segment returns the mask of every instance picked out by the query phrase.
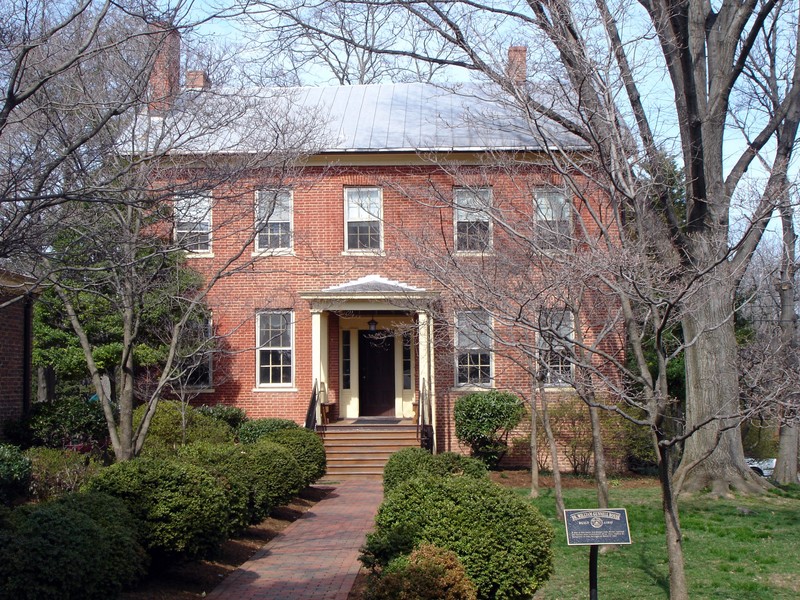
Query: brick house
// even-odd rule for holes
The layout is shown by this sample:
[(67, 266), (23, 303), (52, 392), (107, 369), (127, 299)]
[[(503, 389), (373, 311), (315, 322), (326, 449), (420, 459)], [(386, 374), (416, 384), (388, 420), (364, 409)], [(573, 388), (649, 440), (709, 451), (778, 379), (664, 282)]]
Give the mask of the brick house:
[(2, 435), (3, 425), (6, 421), (17, 420), (27, 412), (30, 406), (31, 384), (32, 320), (32, 298), (29, 292), (32, 286), (32, 281), (11, 271), (0, 269), (0, 435)]
[[(243, 408), (251, 418), (280, 417), (303, 423), (309, 411), (330, 426), (356, 420), (395, 424), (424, 422), (437, 451), (459, 450), (451, 412), (456, 399), (467, 392), (492, 388), (530, 391), (531, 380), (512, 350), (495, 348), (494, 333), (500, 326), (482, 306), (459, 299), (435, 272), (441, 261), (465, 270), (446, 277), (469, 286), (469, 267), (495, 260), (512, 244), (506, 231), (492, 223), (491, 207), (500, 206), (530, 227), (530, 235), (546, 234), (550, 244), (572, 243), (576, 220), (589, 206), (571, 196), (541, 150), (547, 142), (567, 151), (586, 150), (581, 141), (549, 122), (545, 141), (483, 88), (464, 86), (460, 92), (416, 83), (294, 89), (290, 99), (296, 110), (325, 115), (326, 142), (291, 175), (275, 182), (256, 169), (203, 193), (196, 219), (176, 219), (174, 235), (190, 240), (189, 266), (209, 273), (241, 249), (242, 229), (254, 231), (235, 274), (217, 282), (209, 299), (214, 333), (221, 346), (196, 384), (196, 403), (223, 403)], [(547, 390), (560, 395), (569, 394), (561, 376), (571, 367), (554, 353), (546, 377)], [(174, 71), (171, 76), (158, 75), (159, 97), (169, 97), (177, 81), (175, 56), (160, 67)], [(195, 71), (186, 78), (193, 89), (209, 89), (210, 82)], [(515, 61), (524, 60), (524, 48), (510, 51), (510, 73), (525, 72)], [(239, 217), (242, 199), (252, 204), (247, 224)], [(570, 317), (561, 315), (561, 327), (570, 327)], [(601, 195), (588, 196), (601, 204)]]

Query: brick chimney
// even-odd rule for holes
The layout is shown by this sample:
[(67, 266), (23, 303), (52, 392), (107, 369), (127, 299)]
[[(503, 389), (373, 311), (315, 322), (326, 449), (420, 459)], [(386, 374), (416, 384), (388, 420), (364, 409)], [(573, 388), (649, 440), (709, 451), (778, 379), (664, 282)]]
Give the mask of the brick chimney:
[(155, 48), (155, 53), (152, 69), (149, 80), (149, 96), (148, 107), (151, 112), (162, 113), (169, 111), (172, 107), (180, 89), (180, 68), (181, 36), (177, 29), (167, 24), (151, 24), (151, 38)]
[(211, 86), (211, 81), (206, 71), (194, 70), (190, 70), (186, 72), (185, 83), (185, 88), (188, 90), (208, 90)]
[(527, 46), (511, 46), (508, 50), (508, 60), (506, 70), (507, 77), (516, 85), (521, 85), (525, 83), (527, 79)]

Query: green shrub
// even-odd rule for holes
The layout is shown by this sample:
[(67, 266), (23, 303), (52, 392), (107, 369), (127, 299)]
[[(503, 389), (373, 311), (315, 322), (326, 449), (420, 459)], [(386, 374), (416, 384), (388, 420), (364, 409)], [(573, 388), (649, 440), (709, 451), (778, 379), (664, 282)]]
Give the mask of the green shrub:
[[(151, 421), (143, 451), (143, 455), (156, 458), (170, 458), (176, 456), (179, 448), (184, 445), (199, 441), (214, 443), (232, 442), (234, 438), (234, 432), (225, 422), (201, 413), (196, 409), (178, 402), (166, 401), (161, 400), (158, 404), (155, 415)], [(134, 423), (138, 425), (145, 413), (146, 405), (141, 405), (134, 413)]]
[(31, 462), (18, 447), (8, 444), (0, 444), (0, 504), (11, 502), (19, 496), (24, 496), (27, 492), (31, 474)]
[(32, 444), (55, 448), (79, 447), (85, 450), (96, 450), (106, 447), (108, 438), (108, 429), (101, 403), (95, 400), (88, 400), (81, 396), (66, 396), (51, 402), (34, 403), (32, 407), (32, 412), (28, 425)]
[(290, 450), (299, 465), (303, 479), (304, 487), (313, 483), (326, 474), (326, 455), (323, 442), (315, 432), (302, 428), (289, 428), (273, 431), (262, 438), (279, 444)]
[(532, 505), (517, 495), (486, 480), (463, 477), (455, 478), (418, 477), (399, 485), (387, 495), (376, 516), (376, 529), (371, 538), (385, 538), (402, 529), (415, 545), (426, 542), (455, 552), (478, 590), (478, 597), (483, 600), (528, 600), (552, 572), (552, 528)]
[(384, 572), (369, 579), (363, 600), (476, 600), (476, 588), (468, 577), (464, 568), (455, 553), (429, 544), (422, 544), (407, 557), (401, 557), (392, 562)]
[(487, 470), (485, 464), (479, 460), (451, 452), (432, 455), (427, 451), (421, 448), (411, 447), (399, 451), (391, 455), (385, 466), (383, 478), (384, 489), (387, 494), (399, 484), (411, 478), (423, 475), (441, 476), (454, 475), (462, 475), (475, 478), (487, 478)]
[(229, 524), (225, 493), (215, 478), (206, 471), (194, 465), (175, 461), (143, 458), (115, 464), (103, 470), (87, 484), (88, 489), (107, 493), (123, 500), (134, 517), (140, 524), (144, 546), (154, 557), (168, 559), (204, 556), (226, 538)]
[(265, 517), (275, 508), (289, 502), (304, 487), (301, 469), (297, 461), (292, 455), (291, 451), (277, 443), (266, 440), (262, 440), (255, 443), (243, 446), (242, 450), (248, 458), (252, 489), (252, 501), (254, 522), (258, 522)]
[(256, 515), (253, 506), (253, 494), (254, 484), (248, 456), (240, 447), (232, 443), (218, 444), (196, 442), (179, 449), (178, 455), (179, 459), (201, 467), (216, 477), (225, 494), (228, 507), (229, 532), (235, 533), (243, 530), (257, 519), (260, 521), (262, 515)]
[(511, 393), (496, 391), (478, 392), (466, 395), (457, 400), (454, 407), (455, 431), (458, 440), (469, 447), (473, 456), (483, 461), (491, 468), (497, 464), (507, 450), (506, 439), (509, 431), (519, 424), (525, 413), (524, 406), (518, 397)]
[(237, 432), (239, 440), (243, 443), (253, 443), (275, 431), (285, 429), (296, 429), (301, 428), (295, 422), (287, 419), (269, 418), (246, 421), (240, 426)]
[(37, 600), (42, 598), (102, 600), (115, 597), (122, 588), (130, 585), (146, 572), (147, 556), (137, 539), (135, 522), (120, 501), (104, 494), (70, 494), (57, 501), (18, 509), (8, 519), (10, 528), (0, 546), (0, 599)]
[(40, 502), (70, 492), (78, 491), (101, 467), (91, 456), (70, 450), (40, 447), (36, 447), (25, 450), (25, 455), (30, 459), (32, 471), (29, 487), (30, 496)]
[(224, 422), (230, 426), (235, 432), (242, 424), (248, 420), (245, 411), (239, 408), (223, 404), (217, 404), (212, 406), (207, 405), (203, 405), (197, 408), (197, 411), (205, 415)]

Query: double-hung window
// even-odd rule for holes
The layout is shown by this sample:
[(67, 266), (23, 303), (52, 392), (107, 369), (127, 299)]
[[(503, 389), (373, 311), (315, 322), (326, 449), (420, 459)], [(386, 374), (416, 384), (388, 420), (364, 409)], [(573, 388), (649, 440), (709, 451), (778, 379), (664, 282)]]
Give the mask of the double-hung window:
[(211, 318), (205, 317), (193, 322), (188, 323), (183, 336), (191, 346), (189, 355), (179, 361), (181, 370), (180, 382), (183, 387), (191, 389), (208, 389), (212, 387), (213, 361), (213, 331)]
[(345, 250), (350, 251), (362, 251), (379, 252), (382, 248), (382, 197), (380, 188), (374, 187), (353, 187), (344, 189), (345, 201)]
[(265, 311), (257, 314), (257, 377), (258, 385), (263, 387), (278, 386), (290, 386), (293, 381), (293, 326), (292, 311)]
[(539, 341), (540, 369), (541, 367), (544, 382), (549, 385), (566, 385), (572, 383), (573, 361), (573, 346), (574, 322), (572, 313), (564, 310), (548, 310), (541, 313), (539, 319), (539, 326), (540, 330)]
[(462, 252), (482, 252), (491, 248), (491, 228), (489, 212), (492, 198), (490, 187), (482, 188), (455, 188), (454, 194), (456, 250)]
[(212, 199), (209, 193), (200, 193), (180, 198), (175, 200), (174, 207), (175, 236), (177, 242), (184, 249), (190, 252), (207, 253), (211, 251)]
[(535, 226), (534, 234), (536, 242), (541, 251), (548, 251), (569, 249), (572, 245), (572, 213), (571, 206), (563, 190), (555, 187), (546, 186), (537, 188), (534, 192)]
[(292, 226), (293, 198), (291, 190), (279, 189), (266, 189), (256, 191), (256, 251), (290, 251), (292, 247)]
[(490, 386), (492, 379), (492, 324), (490, 315), (486, 311), (480, 310), (458, 312), (456, 316), (455, 329), (456, 364), (456, 384), (460, 386)]

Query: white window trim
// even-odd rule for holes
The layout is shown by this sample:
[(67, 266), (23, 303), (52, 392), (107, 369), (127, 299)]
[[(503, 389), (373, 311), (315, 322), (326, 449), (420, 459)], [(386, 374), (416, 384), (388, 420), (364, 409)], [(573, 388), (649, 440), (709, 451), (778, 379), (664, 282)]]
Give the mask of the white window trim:
[[(344, 246), (343, 255), (376, 255), (381, 256), (385, 255), (384, 248), (384, 236), (383, 217), (384, 211), (383, 190), (381, 186), (367, 185), (361, 186), (345, 186), (343, 189), (343, 210), (344, 224), (343, 222)], [(379, 248), (360, 248), (350, 249), (348, 246), (348, 191), (363, 189), (377, 190), (380, 204), (380, 213), (377, 218), (379, 229)]]
[(459, 366), (458, 361), (460, 353), (462, 347), (458, 345), (459, 327), (459, 321), (461, 315), (477, 313), (481, 312), (486, 314), (488, 318), (488, 323), (492, 333), (494, 330), (494, 319), (489, 312), (481, 309), (468, 310), (458, 311), (455, 313), (453, 342), (454, 346), (453, 369), (454, 367), (454, 391), (480, 391), (494, 388), (495, 382), (495, 354), (493, 349), (494, 345), (493, 339), (490, 339), (490, 347), (485, 349), (489, 352), (489, 381), (485, 383), (475, 383), (471, 382), (463, 383), (459, 383)]
[(532, 195), (534, 226), (534, 237), (537, 233), (539, 222), (544, 221), (540, 216), (539, 203), (540, 205), (540, 194), (545, 193), (551, 193), (555, 192), (560, 193), (564, 201), (564, 205), (568, 211), (568, 215), (567, 220), (569, 224), (568, 240), (570, 244), (562, 246), (556, 246), (548, 249), (540, 248), (541, 251), (549, 254), (572, 249), (573, 245), (574, 225), (574, 206), (570, 195), (564, 187), (555, 185), (543, 184), (534, 187)]
[[(255, 346), (256, 350), (255, 361), (255, 379), (256, 385), (253, 391), (296, 391), (295, 384), (296, 353), (295, 338), (295, 314), (293, 310), (289, 309), (266, 309), (257, 311), (255, 322)], [(263, 314), (271, 314), (273, 313), (287, 313), (290, 319), (289, 330), (290, 333), (291, 371), (290, 381), (286, 383), (260, 383), (260, 372), (261, 368), (260, 355), (260, 351), (263, 349), (260, 343), (260, 316)]]
[(461, 186), (453, 188), (453, 236), (454, 252), (462, 256), (484, 256), (493, 252), (494, 244), (494, 228), (490, 213), (483, 211), (479, 211), (485, 215), (485, 220), (488, 224), (488, 242), (486, 248), (479, 250), (462, 250), (458, 249), (458, 223), (461, 222), (458, 218), (458, 213), (460, 209), (456, 200), (457, 194), (462, 190), (474, 192), (478, 192), (482, 190), (488, 190), (489, 194), (489, 204), (487, 208), (491, 208), (494, 200), (493, 188), (490, 186), (480, 186), (472, 187)]
[[(543, 383), (545, 388), (561, 389), (570, 388), (574, 388), (573, 383), (568, 381), (550, 381), (550, 374), (549, 363), (546, 367), (541, 357), (541, 353), (547, 349), (544, 340), (544, 336), (540, 330), (538, 336), (538, 351), (540, 355), (540, 368), (547, 369), (546, 379)], [(554, 309), (548, 312), (560, 312), (568, 315), (571, 334), (574, 336), (575, 326), (575, 316), (573, 312), (565, 309), (561, 310)], [(570, 362), (569, 367), (570, 376), (574, 379), (575, 367), (574, 363)], [(567, 342), (558, 345), (566, 347), (575, 343), (573, 342)], [(548, 327), (552, 327), (552, 323), (548, 323)]]
[(263, 188), (255, 190), (254, 194), (255, 198), (254, 203), (254, 227), (258, 225), (259, 199), (260, 192), (274, 192), (279, 193), (284, 192), (289, 194), (291, 204), (291, 208), (289, 218), (289, 228), (290, 244), (288, 247), (272, 248), (259, 248), (259, 238), (260, 232), (255, 233), (253, 256), (291, 256), (295, 255), (294, 246), (294, 199), (293, 190), (286, 188)]
[[(213, 203), (214, 199), (211, 191), (205, 191), (183, 197), (175, 198), (174, 203), (176, 204), (182, 201), (190, 200), (202, 196), (207, 198), (208, 202), (207, 220), (208, 224), (208, 248), (201, 250), (193, 250), (186, 248), (182, 249), (186, 252), (186, 258), (213, 258)], [(177, 220), (173, 218), (173, 234), (176, 241), (180, 238), (177, 226)]]

